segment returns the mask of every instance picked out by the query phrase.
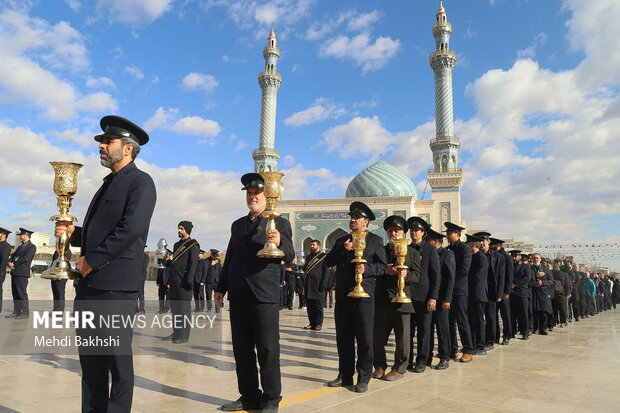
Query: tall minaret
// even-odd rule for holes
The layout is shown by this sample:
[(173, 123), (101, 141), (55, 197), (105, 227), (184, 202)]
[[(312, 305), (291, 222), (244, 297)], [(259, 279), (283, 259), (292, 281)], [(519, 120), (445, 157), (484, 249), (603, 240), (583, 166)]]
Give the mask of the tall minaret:
[(456, 63), (456, 53), (450, 50), (449, 42), (453, 26), (448, 22), (446, 12), (443, 6), (443, 1), (440, 0), (440, 5), (436, 17), (436, 23), (433, 27), (432, 32), (436, 42), (436, 51), (431, 54), (429, 58), (430, 65), (434, 72), (435, 86), (436, 137), (430, 141), (430, 147), (433, 153), (433, 159), (434, 169), (428, 171), (427, 179), (434, 193), (447, 193), (440, 196), (450, 202), (451, 206), (446, 211), (442, 206), (441, 217), (456, 223), (460, 221), (460, 189), (463, 184), (463, 172), (458, 168), (460, 141), (454, 134), (452, 71)]
[(277, 46), (277, 40), (273, 25), (267, 40), (267, 45), (263, 50), (263, 54), (265, 61), (265, 70), (259, 74), (258, 81), (262, 91), (260, 126), (260, 137), (259, 148), (254, 150), (252, 154), (254, 161), (254, 172), (277, 171), (277, 163), (280, 157), (279, 151), (275, 150), (275, 132), (277, 97), (277, 92), (281, 82), (281, 76), (277, 71), (277, 63), (281, 52)]

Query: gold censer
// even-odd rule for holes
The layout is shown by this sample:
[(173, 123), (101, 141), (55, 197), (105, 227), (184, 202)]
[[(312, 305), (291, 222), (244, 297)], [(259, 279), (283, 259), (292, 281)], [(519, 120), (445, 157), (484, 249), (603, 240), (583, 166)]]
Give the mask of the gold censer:
[[(281, 181), (284, 174), (277, 172), (264, 172), (260, 174), (264, 181), (264, 192), (267, 203), (266, 209), (263, 213), (262, 216), (268, 219), (268, 221), (265, 229), (266, 237), (270, 230), (276, 229), (275, 218), (280, 215), (275, 209), (283, 188)], [(266, 242), (261, 250), (257, 252), (257, 256), (261, 258), (282, 258), (285, 256), (284, 252), (277, 247), (274, 243)]]
[[(366, 247), (366, 238), (367, 232), (366, 231), (362, 232), (351, 232), (353, 248), (355, 256), (351, 261), (353, 263), (365, 263), (368, 261), (363, 258), (363, 254)], [(366, 292), (364, 290), (362, 284), (363, 278), (362, 274), (355, 273), (355, 277), (356, 285), (351, 292), (347, 294), (348, 297), (357, 298), (368, 298), (371, 296)]]
[[(396, 264), (395, 269), (398, 270), (404, 269), (406, 270), (409, 268), (404, 264), (408, 250), (408, 246), (409, 240), (405, 238), (401, 239), (394, 240), (394, 252), (396, 256)], [(395, 297), (390, 301), (393, 303), (411, 303), (412, 301), (404, 292), (405, 283), (404, 276), (398, 276), (398, 292)]]
[[(54, 169), (55, 175), (53, 188), (54, 192), (57, 196), (57, 204), (60, 213), (51, 217), (50, 221), (60, 222), (65, 221), (73, 223), (79, 220), (76, 217), (68, 213), (71, 206), (73, 197), (77, 191), (77, 174), (79, 170), (83, 165), (78, 163), (64, 162), (49, 162)], [(76, 279), (80, 279), (80, 273), (72, 268), (65, 256), (66, 253), (69, 248), (69, 237), (66, 232), (61, 236), (56, 238), (56, 250), (58, 257), (47, 270), (42, 273), (41, 277), (47, 279), (53, 280)]]

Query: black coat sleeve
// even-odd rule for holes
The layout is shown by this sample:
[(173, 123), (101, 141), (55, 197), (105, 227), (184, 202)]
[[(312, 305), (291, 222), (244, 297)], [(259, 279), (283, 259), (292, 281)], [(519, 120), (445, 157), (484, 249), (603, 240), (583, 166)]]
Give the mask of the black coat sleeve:
[(186, 254), (188, 255), (187, 260), (187, 265), (183, 279), (183, 283), (184, 283), (186, 287), (189, 286), (193, 287), (193, 283), (194, 281), (199, 259), (200, 247), (198, 244), (194, 244)]
[(428, 259), (429, 259), (428, 270), (429, 284), (429, 288), (428, 299), (433, 299), (437, 300), (441, 283), (441, 274), (439, 258), (437, 251), (435, 247), (432, 247), (428, 249), (430, 253)]
[(442, 300), (446, 302), (452, 302), (452, 295), (455, 282), (456, 263), (454, 253), (453, 255), (452, 251), (446, 250), (448, 253), (445, 258), (444, 267), (442, 270), (442, 289), (444, 289), (444, 295)]
[(363, 276), (364, 278), (381, 276), (385, 275), (387, 267), (387, 260), (384, 246), (382, 244), (380, 241), (381, 239), (377, 237), (377, 241), (372, 243), (374, 247), (373, 256), (373, 262), (364, 264), (365, 268)]

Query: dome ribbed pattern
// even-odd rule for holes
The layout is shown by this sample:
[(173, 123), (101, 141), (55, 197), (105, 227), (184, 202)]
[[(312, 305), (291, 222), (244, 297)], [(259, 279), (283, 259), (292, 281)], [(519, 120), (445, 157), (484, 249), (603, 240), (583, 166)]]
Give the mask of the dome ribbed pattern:
[(346, 198), (365, 197), (381, 197), (404, 196), (410, 196), (417, 197), (417, 193), (414, 185), (410, 179), (390, 164), (381, 159), (364, 170), (353, 179), (349, 184), (346, 191)]

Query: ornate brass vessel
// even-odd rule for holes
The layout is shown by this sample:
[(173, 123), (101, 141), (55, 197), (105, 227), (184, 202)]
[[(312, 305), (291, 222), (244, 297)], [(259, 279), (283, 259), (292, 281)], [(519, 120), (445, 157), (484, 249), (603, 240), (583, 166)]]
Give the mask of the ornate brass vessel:
[[(59, 209), (59, 214), (51, 216), (50, 221), (67, 221), (72, 223), (79, 220), (74, 216), (69, 214), (69, 210), (71, 206), (73, 197), (77, 191), (77, 174), (79, 170), (83, 165), (78, 163), (64, 162), (50, 162), (55, 171), (55, 176), (53, 188), (54, 192), (57, 196), (57, 205)], [(80, 278), (80, 273), (72, 268), (65, 257), (66, 252), (69, 248), (69, 237), (66, 233), (56, 239), (56, 250), (58, 257), (47, 270), (42, 273), (41, 277), (53, 280), (72, 279), (76, 279)]]
[[(266, 235), (271, 229), (276, 229), (275, 218), (280, 215), (275, 209), (283, 188), (281, 181), (284, 174), (277, 172), (262, 172), (260, 174), (264, 181), (264, 192), (267, 202), (266, 210), (262, 214), (268, 221), (265, 229)], [(257, 254), (258, 257), (263, 258), (282, 258), (285, 256), (284, 252), (277, 247), (274, 243), (266, 242), (264, 246)]]
[[(396, 256), (397, 260), (396, 264), (395, 269), (399, 270), (408, 268), (404, 263), (407, 255), (408, 247), (409, 240), (405, 238), (401, 239), (394, 240), (394, 252)], [(390, 301), (393, 303), (410, 303), (413, 301), (408, 297), (407, 297), (404, 291), (405, 283), (403, 276), (398, 276), (398, 292), (395, 298)]]
[[(363, 254), (366, 247), (366, 238), (367, 232), (351, 232), (353, 248), (356, 257), (350, 261), (353, 263), (365, 263), (368, 261), (363, 258)], [(347, 294), (348, 297), (357, 298), (368, 298), (371, 296), (366, 292), (364, 290), (362, 284), (363, 278), (362, 274), (357, 274), (356, 272), (355, 277), (356, 285), (351, 292)]]

